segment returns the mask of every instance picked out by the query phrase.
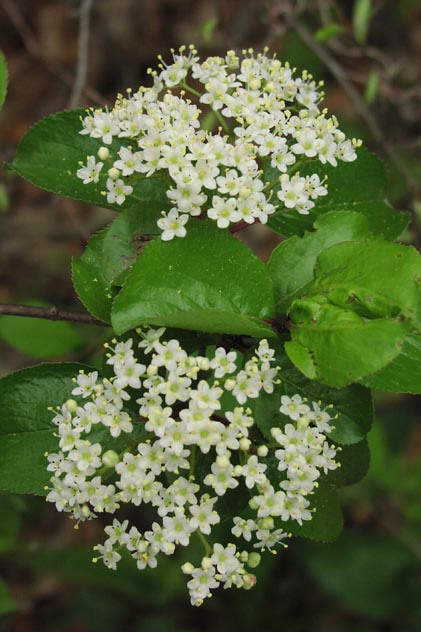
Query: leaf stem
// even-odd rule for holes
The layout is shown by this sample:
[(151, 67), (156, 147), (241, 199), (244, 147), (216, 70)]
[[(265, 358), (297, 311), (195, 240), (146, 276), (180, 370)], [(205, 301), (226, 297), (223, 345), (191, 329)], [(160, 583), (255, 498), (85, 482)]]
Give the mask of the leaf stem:
[[(223, 117), (219, 111), (212, 108), (210, 108), (216, 117), (218, 121), (226, 133), (227, 132), (229, 135), (231, 131), (228, 125)], [(198, 91), (187, 84), (183, 83), (179, 86), (199, 98), (203, 95)]]
[(193, 480), (194, 478), (195, 461), (196, 453), (196, 445), (193, 445), (192, 448), (191, 452), (190, 465), (190, 476)]
[(205, 549), (205, 553), (207, 557), (208, 556), (212, 553), (211, 545), (210, 547), (209, 543), (203, 534), (200, 530), (197, 530), (195, 533), (197, 534), (203, 545)]

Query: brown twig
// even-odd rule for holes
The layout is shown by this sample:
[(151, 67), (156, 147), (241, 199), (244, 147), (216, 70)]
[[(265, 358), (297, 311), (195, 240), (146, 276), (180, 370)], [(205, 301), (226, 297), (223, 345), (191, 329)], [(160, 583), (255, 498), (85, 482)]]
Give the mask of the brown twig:
[(78, 106), (82, 94), (85, 87), (88, 67), (89, 26), (90, 20), (90, 16), (92, 9), (94, 0), (81, 0), (79, 12), (78, 48), (76, 72), (74, 86), (69, 101), (68, 107), (72, 109)]
[(257, 218), (253, 223), (251, 223), (244, 221), (239, 222), (231, 226), (229, 230), (231, 234), (234, 234), (240, 231), (250, 227), (256, 224), (260, 224), (260, 222)]
[[(0, 6), (4, 11), (20, 36), (25, 48), (31, 56), (41, 62), (48, 72), (61, 81), (70, 88), (73, 89), (75, 84), (75, 79), (66, 71), (50, 60), (43, 54), (37, 41), (31, 30), (25, 20), (16, 3), (11, 0), (0, 0)], [(107, 99), (101, 95), (91, 87), (84, 86), (82, 91), (90, 100), (93, 104), (103, 104)]]
[(106, 327), (110, 326), (101, 321), (96, 319), (88, 313), (71, 312), (71, 311), (59, 309), (53, 306), (46, 308), (25, 305), (5, 304), (0, 304), (0, 315), (9, 315), (34, 318), (39, 318), (54, 321), (66, 321), (79, 323), (90, 324)]
[(415, 189), (419, 188), (419, 184), (408, 171), (397, 154), (395, 150), (385, 139), (385, 134), (378, 124), (375, 118), (361, 95), (349, 79), (346, 73), (340, 64), (333, 58), (328, 49), (316, 41), (310, 31), (297, 19), (297, 15), (292, 6), (289, 2), (280, 1), (273, 4), (274, 13), (274, 17), (283, 18), (287, 27), (294, 31), (299, 37), (317, 56), (325, 65), (328, 70), (349, 96), (359, 117), (363, 120), (377, 144), (381, 147), (388, 158), (397, 171), (402, 174), (410, 188)]

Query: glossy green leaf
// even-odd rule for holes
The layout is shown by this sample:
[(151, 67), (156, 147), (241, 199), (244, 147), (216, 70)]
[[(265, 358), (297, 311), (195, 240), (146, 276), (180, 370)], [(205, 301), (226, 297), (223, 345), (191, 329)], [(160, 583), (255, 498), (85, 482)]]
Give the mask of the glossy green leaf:
[[(334, 167), (310, 160), (303, 162), (299, 169), (301, 175), (309, 175), (316, 172), (321, 178), (328, 176), (328, 195), (317, 200), (315, 206), (308, 215), (300, 215), (295, 210), (283, 211), (277, 216), (269, 218), (268, 224), (270, 228), (287, 237), (294, 235), (303, 235), (306, 230), (310, 230), (314, 222), (320, 215), (333, 211), (352, 211), (364, 214), (367, 218), (371, 233), (380, 235), (389, 240), (393, 240), (399, 237), (407, 226), (410, 218), (408, 213), (395, 210), (386, 202), (386, 173), (383, 163), (375, 156), (364, 149), (358, 149), (358, 159), (350, 163), (340, 162)], [(271, 180), (276, 178), (276, 171), (268, 167), (267, 172), (267, 178)], [(278, 189), (274, 187), (275, 194)]]
[[(80, 370), (91, 371), (91, 367), (76, 363), (59, 363), (55, 364), (42, 364), (21, 370), (0, 379), (0, 406), (2, 413), (0, 424), (0, 491), (43, 495), (52, 475), (47, 470), (46, 452), (58, 452), (57, 428), (52, 423), (55, 408), (60, 406), (68, 400), (74, 387), (73, 379)], [(100, 442), (104, 452), (109, 449), (113, 449), (119, 453), (126, 448), (145, 439), (144, 424), (136, 424), (129, 436), (121, 435), (117, 438), (113, 438), (106, 427), (97, 427), (89, 437), (92, 442)]]
[[(409, 329), (409, 322), (396, 319), (387, 319), (365, 320), (353, 312), (341, 309), (331, 305), (321, 305), (316, 314), (313, 309), (314, 305), (300, 300), (293, 304), (291, 316), (295, 328), (291, 329), (292, 341), (286, 343), (285, 348), (291, 361), (310, 379), (316, 379), (335, 387), (341, 387), (356, 381), (365, 376), (373, 374), (391, 362), (400, 352)], [(304, 306), (308, 312), (308, 318), (303, 318)], [(307, 309), (310, 304), (311, 310)]]
[(104, 276), (108, 283), (115, 285), (121, 285), (134, 262), (147, 244), (159, 231), (156, 222), (156, 212), (148, 206), (140, 212), (136, 209), (129, 209), (116, 218), (110, 226), (104, 236), (101, 268)]
[(15, 349), (24, 354), (36, 359), (41, 359), (56, 358), (64, 355), (82, 346), (84, 339), (78, 332), (73, 325), (67, 322), (52, 321), (36, 318), (8, 316), (0, 316), (0, 338), (6, 342)]
[(329, 476), (324, 479), (319, 481), (319, 485), (314, 493), (309, 498), (311, 507), (314, 511), (312, 519), (304, 522), (301, 526), (296, 521), (290, 521), (283, 524), (284, 529), (296, 536), (322, 542), (331, 542), (337, 539), (343, 528), (343, 517), (336, 489), (329, 482)]
[(6, 62), (4, 55), (0, 51), (0, 109), (3, 105), (6, 97), (7, 92), (8, 78), (8, 72)]
[(364, 380), (364, 384), (372, 388), (399, 393), (404, 393), (421, 394), (421, 333), (411, 333), (406, 338), (400, 353), (394, 360), (383, 369), (374, 375)]
[(87, 368), (82, 365), (73, 363), (63, 363), (61, 364), (45, 364), (32, 367), (10, 374), (0, 380), (0, 408), (2, 412), (0, 424), (0, 490), (17, 493), (45, 494), (44, 487), (48, 482), (51, 475), (46, 469), (45, 452), (57, 450), (57, 439), (54, 435), (56, 428), (51, 422), (53, 414), (49, 408), (61, 405), (68, 399), (74, 386), (72, 379), (80, 369)]
[[(60, 113), (49, 116), (33, 126), (19, 144), (15, 158), (11, 166), (19, 175), (33, 184), (48, 191), (83, 202), (119, 211), (131, 208), (142, 209), (154, 209), (157, 221), (162, 210), (168, 209), (168, 201), (166, 195), (167, 186), (160, 177), (143, 178), (139, 176), (130, 181), (134, 191), (121, 206), (108, 203), (102, 191), (106, 190), (107, 171), (112, 165), (111, 158), (105, 163), (98, 183), (83, 184), (82, 180), (77, 177), (76, 173), (80, 166), (80, 161), (85, 161), (88, 155), (96, 156), (99, 149), (103, 144), (100, 139), (94, 139), (80, 133), (82, 127), (81, 120), (86, 114), (86, 110), (80, 109)], [(116, 155), (122, 143), (122, 139), (117, 139), (109, 147), (112, 155)]]
[(326, 296), (331, 303), (343, 308), (349, 308), (367, 318), (400, 317), (412, 321), (414, 326), (421, 325), (421, 255), (412, 247), (380, 241), (373, 242), (343, 243), (324, 250), (317, 259), (315, 289)]
[(219, 230), (212, 221), (196, 221), (190, 222), (187, 237), (166, 242), (157, 239), (146, 247), (132, 269), (122, 290), (115, 300), (112, 310), (112, 323), (116, 332), (120, 334), (145, 323), (217, 333), (242, 334), (259, 337), (276, 335), (267, 321), (274, 316), (273, 290), (269, 274), (263, 263), (252, 254), (248, 248), (226, 231)]
[(352, 445), (342, 446), (338, 452), (335, 460), (340, 463), (340, 467), (333, 471), (329, 472), (328, 477), (329, 482), (338, 486), (342, 486), (354, 484), (361, 480), (367, 474), (370, 463), (370, 454), (368, 444), (366, 440)]
[(281, 396), (299, 394), (310, 402), (319, 402), (323, 409), (330, 405), (329, 413), (334, 419), (335, 430), (329, 435), (332, 441), (343, 445), (356, 444), (364, 438), (370, 429), (373, 421), (373, 406), (369, 389), (356, 385), (352, 385), (341, 389), (331, 388), (315, 381), (310, 380), (291, 363), (280, 345), (276, 344), (276, 360), (281, 369), (279, 376), (281, 380), (280, 384), (276, 386), (274, 394), (263, 393), (253, 402), (254, 408), (254, 417), (260, 430), (268, 440), (273, 440), (270, 430), (273, 426), (282, 427), (290, 420), (279, 412)]
[(408, 333), (421, 327), (421, 296), (419, 287), (421, 276), (421, 258), (414, 248), (386, 242), (347, 242), (333, 246), (320, 254), (315, 269), (315, 280), (308, 289), (307, 295), (293, 302), (290, 314), (292, 324), (291, 331), (292, 341), (286, 344), (287, 353), (296, 366), (311, 379), (317, 379), (330, 385), (340, 387), (380, 371), (399, 356)]
[(346, 212), (332, 212), (319, 216), (314, 225), (314, 231), (305, 233), (303, 237), (293, 236), (281, 243), (273, 251), (267, 265), (274, 285), (277, 313), (286, 313), (294, 298), (302, 294), (305, 290), (305, 286), (313, 280), (315, 263), (319, 254), (328, 247), (341, 242), (363, 239), (369, 235), (369, 231), (367, 218), (362, 213)]
[(105, 278), (102, 269), (103, 245), (107, 230), (108, 229), (104, 229), (90, 238), (86, 249), (80, 258), (73, 258), (72, 263), (72, 281), (77, 294), (82, 303), (93, 316), (102, 321), (109, 323), (111, 307), (114, 292)]

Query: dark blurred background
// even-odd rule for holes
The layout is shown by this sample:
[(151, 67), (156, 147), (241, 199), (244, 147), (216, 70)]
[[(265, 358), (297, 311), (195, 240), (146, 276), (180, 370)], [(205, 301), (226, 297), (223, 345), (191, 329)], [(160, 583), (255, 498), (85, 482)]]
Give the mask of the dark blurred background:
[[(168, 559), (155, 571), (138, 573), (130, 564), (115, 573), (90, 562), (92, 545), (100, 539), (101, 525), (96, 522), (74, 530), (71, 522), (39, 499), (0, 495), (0, 630), (15, 632), (160, 632), (233, 631), (237, 626), (244, 631), (328, 632), (421, 631), (421, 449), (420, 398), (376, 393), (377, 421), (369, 437), (373, 456), (370, 473), (362, 482), (342, 491), (346, 530), (332, 545), (295, 540), (286, 551), (268, 558), (259, 571), (258, 586), (250, 592), (221, 591), (200, 609), (191, 608), (177, 560)], [(395, 206), (410, 210), (413, 220), (402, 241), (421, 246), (421, 0), (304, 0), (295, 2), (247, 0), (0, 0), (0, 47), (7, 59), (10, 77), (7, 100), (0, 117), (2, 161), (11, 161), (20, 139), (33, 123), (50, 113), (77, 106), (112, 104), (117, 92), (149, 82), (146, 71), (160, 53), (168, 57), (169, 48), (194, 42), (202, 57), (251, 46), (260, 51), (265, 46), (299, 69), (306, 68), (326, 84), (326, 104), (348, 134), (362, 138), (367, 146), (381, 156), (387, 165), (389, 198)], [(114, 213), (53, 196), (4, 171), (0, 173), (0, 303), (23, 303), (82, 309), (75, 296), (69, 274), (71, 257), (80, 255), (90, 235), (113, 219)], [(94, 361), (104, 333), (95, 328), (1, 316), (0, 321), (0, 375), (43, 360)], [(268, 230), (256, 226), (245, 237), (262, 259), (267, 257), (274, 242)], [(82, 29), (89, 37), (88, 45), (79, 42)], [(88, 68), (83, 81), (84, 61)]]

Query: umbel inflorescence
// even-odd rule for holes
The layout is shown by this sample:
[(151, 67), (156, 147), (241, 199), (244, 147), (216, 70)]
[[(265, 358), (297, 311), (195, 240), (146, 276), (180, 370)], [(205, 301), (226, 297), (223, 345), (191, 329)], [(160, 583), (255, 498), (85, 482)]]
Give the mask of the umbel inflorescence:
[[(256, 582), (252, 570), (259, 564), (261, 550), (274, 550), (288, 538), (288, 527), (293, 521), (301, 525), (312, 518), (311, 498), (321, 475), (337, 468), (336, 450), (326, 437), (332, 431), (331, 416), (315, 402), (306, 402), (298, 395), (280, 397), (278, 415), (270, 432), (273, 440), (267, 441), (260, 432), (252, 406), (263, 393), (273, 394), (280, 381), (280, 367), (276, 366), (274, 351), (264, 339), (246, 356), (235, 350), (213, 347), (205, 354), (187, 353), (176, 339), (166, 339), (165, 329), (137, 329), (140, 338), (111, 343), (107, 361), (112, 376), (100, 378), (97, 371), (75, 375), (74, 398), (64, 403), (53, 419), (58, 435), (59, 453), (48, 455), (48, 470), (53, 473), (47, 500), (56, 504), (57, 510), (71, 513), (78, 522), (94, 518), (100, 513), (121, 514), (127, 505), (149, 505), (155, 517), (143, 533), (127, 519), (114, 519), (105, 529), (106, 541), (96, 546), (96, 555), (111, 569), (115, 569), (124, 551), (133, 557), (139, 569), (156, 566), (160, 555), (173, 555), (177, 546), (186, 547), (193, 535), (199, 536), (205, 548), (202, 560), (184, 563), (181, 570), (190, 576), (188, 584), (192, 605), (199, 605), (219, 586), (249, 588)], [(241, 507), (227, 522), (227, 539), (221, 542), (214, 536), (214, 528), (223, 518), (225, 496), (231, 507)]]
[[(288, 64), (283, 64), (275, 57), (244, 51), (241, 57), (231, 50), (224, 57), (210, 57), (201, 62), (193, 46), (187, 50), (182, 46), (169, 66), (161, 60), (158, 71), (151, 71), (153, 85), (118, 98), (112, 110), (93, 109), (83, 118), (81, 132), (103, 143), (96, 155), (89, 155), (76, 174), (86, 184), (102, 182), (108, 203), (122, 205), (139, 179), (157, 177), (166, 182), (168, 203), (158, 223), (163, 241), (185, 236), (187, 223), (191, 217), (207, 217), (217, 222), (218, 227), (225, 228), (237, 223), (266, 223), (271, 215), (293, 209), (300, 214), (309, 214), (319, 197), (328, 194), (327, 182), (307, 168), (305, 176), (300, 173), (303, 163), (317, 162), (336, 166), (338, 160), (353, 161), (357, 157), (355, 149), (359, 142), (346, 139), (335, 118), (319, 108), (323, 93), (306, 71), (297, 77)], [(219, 127), (212, 133), (212, 122), (205, 114), (208, 109)]]

